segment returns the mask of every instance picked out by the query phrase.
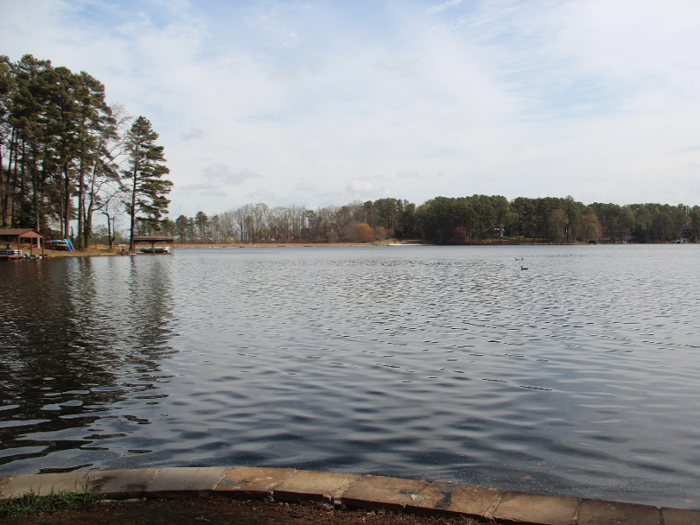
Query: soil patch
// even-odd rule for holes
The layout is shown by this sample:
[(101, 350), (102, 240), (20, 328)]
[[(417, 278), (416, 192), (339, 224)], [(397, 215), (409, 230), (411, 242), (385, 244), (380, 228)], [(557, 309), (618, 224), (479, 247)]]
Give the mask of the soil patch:
[(245, 501), (214, 497), (171, 500), (147, 500), (116, 502), (105, 502), (88, 511), (76, 512), (63, 512), (49, 515), (27, 516), (6, 522), (33, 525), (92, 525), (96, 524), (113, 525), (207, 525), (266, 525), (270, 524), (339, 525), (410, 525), (476, 525), (480, 522), (466, 518), (422, 517), (405, 514), (373, 513), (360, 510), (338, 509), (329, 505), (313, 503), (292, 504), (275, 502)]

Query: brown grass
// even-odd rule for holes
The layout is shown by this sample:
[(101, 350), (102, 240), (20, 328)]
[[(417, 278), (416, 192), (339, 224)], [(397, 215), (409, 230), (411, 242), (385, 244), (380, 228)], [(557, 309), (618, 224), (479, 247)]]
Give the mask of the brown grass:
[[(175, 249), (210, 248), (210, 249), (225, 248), (259, 248), (282, 247), (308, 247), (331, 246), (369, 246), (390, 244), (392, 241), (383, 241), (375, 243), (321, 243), (317, 244), (309, 243), (284, 243), (280, 244), (276, 243), (236, 244), (174, 244)], [(121, 255), (122, 247), (128, 250), (128, 246), (122, 245), (116, 246), (110, 251), (108, 245), (91, 244), (89, 248), (80, 249), (70, 252), (61, 250), (45, 249), (44, 253), (50, 258), (64, 257), (107, 256)], [(33, 255), (40, 255), (42, 250), (35, 247), (33, 250)], [(22, 245), (23, 253), (29, 253), (29, 245)]]

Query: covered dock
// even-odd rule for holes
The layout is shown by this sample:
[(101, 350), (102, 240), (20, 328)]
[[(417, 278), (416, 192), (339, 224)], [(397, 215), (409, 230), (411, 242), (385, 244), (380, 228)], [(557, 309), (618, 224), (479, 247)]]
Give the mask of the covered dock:
[[(45, 239), (44, 235), (33, 229), (29, 228), (20, 228), (18, 229), (0, 229), (0, 252), (8, 252), (6, 255), (0, 254), (2, 258), (18, 259), (23, 257), (21, 252), (22, 248), (22, 242), (29, 244), (29, 253), (32, 257), (35, 245), (38, 250), (40, 247), (42, 258), (44, 254)], [(17, 252), (11, 254), (9, 252)], [(16, 251), (14, 248), (16, 245)]]
[[(133, 254), (137, 252), (155, 254), (159, 253), (164, 254), (174, 254), (174, 238), (167, 236), (141, 236), (133, 238), (132, 250)], [(141, 247), (137, 249), (137, 245), (141, 245)]]

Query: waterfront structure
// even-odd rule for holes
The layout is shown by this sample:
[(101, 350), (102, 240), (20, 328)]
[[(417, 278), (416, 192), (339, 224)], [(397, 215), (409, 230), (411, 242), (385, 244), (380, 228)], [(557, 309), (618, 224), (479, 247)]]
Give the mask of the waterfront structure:
[(137, 244), (145, 244), (150, 245), (150, 248), (142, 248), (137, 251), (153, 254), (159, 253), (170, 254), (174, 253), (174, 238), (167, 236), (140, 236), (133, 238), (133, 243), (132, 250), (135, 254)]
[(10, 244), (16, 244), (18, 253), (13, 256), (8, 255), (8, 258), (20, 258), (23, 239), (29, 243), (29, 251), (30, 255), (33, 255), (33, 248), (36, 241), (36, 248), (41, 248), (41, 254), (44, 255), (44, 249), (45, 239), (44, 235), (33, 229), (28, 228), (20, 229), (0, 229), (0, 247), (3, 243), (7, 251), (16, 251), (10, 248)]

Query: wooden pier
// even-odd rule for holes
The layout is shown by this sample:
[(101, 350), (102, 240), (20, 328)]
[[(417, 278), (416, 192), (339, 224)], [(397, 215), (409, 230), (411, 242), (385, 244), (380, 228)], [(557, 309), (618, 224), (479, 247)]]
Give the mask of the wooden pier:
[[(134, 237), (131, 249), (132, 253), (157, 254), (174, 254), (174, 238), (167, 236), (140, 236), (138, 237)], [(142, 247), (137, 249), (137, 245), (147, 245), (146, 247)]]

